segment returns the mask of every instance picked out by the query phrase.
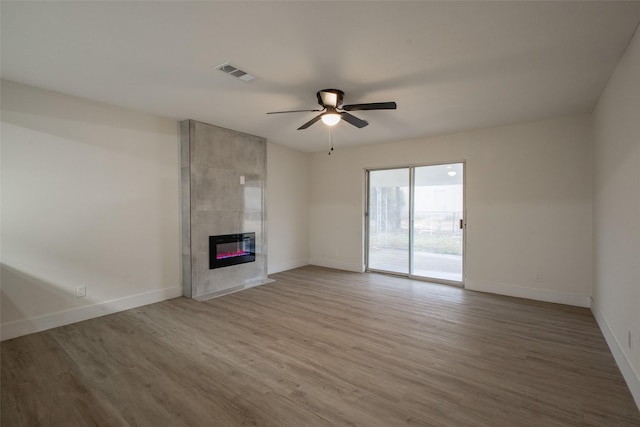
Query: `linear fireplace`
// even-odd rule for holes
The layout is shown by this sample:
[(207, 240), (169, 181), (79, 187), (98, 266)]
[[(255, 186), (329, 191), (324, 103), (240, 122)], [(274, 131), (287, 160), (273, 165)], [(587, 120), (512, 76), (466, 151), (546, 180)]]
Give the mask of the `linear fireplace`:
[(255, 262), (255, 232), (249, 233), (233, 234), (213, 236), (209, 236), (209, 269), (214, 269), (239, 264), (251, 262)]

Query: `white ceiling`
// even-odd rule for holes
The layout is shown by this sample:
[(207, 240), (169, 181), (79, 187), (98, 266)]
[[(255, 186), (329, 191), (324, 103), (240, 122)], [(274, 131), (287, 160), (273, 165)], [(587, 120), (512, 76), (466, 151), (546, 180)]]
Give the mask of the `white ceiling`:
[[(303, 132), (295, 129), (317, 113), (264, 114), (269, 111), (318, 108), (315, 92), (326, 87), (345, 91), (345, 104), (396, 100), (398, 110), (353, 112), (371, 124), (360, 130), (342, 121), (333, 131), (336, 148), (414, 138), (591, 111), (640, 21), (640, 2), (341, 2), (319, 1), (295, 2), (1, 2), (1, 72), (3, 78), (180, 120), (190, 118), (261, 136), (304, 151), (322, 151), (328, 148), (329, 131), (320, 121)], [(212, 67), (228, 61), (257, 77), (249, 84), (216, 70)]]

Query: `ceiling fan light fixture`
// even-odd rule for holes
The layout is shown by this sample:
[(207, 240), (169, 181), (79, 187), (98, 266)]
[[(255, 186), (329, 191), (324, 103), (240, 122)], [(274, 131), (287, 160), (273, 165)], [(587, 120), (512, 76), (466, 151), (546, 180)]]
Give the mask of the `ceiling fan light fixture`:
[(341, 115), (337, 113), (333, 112), (329, 112), (331, 113), (324, 113), (321, 117), (322, 122), (327, 125), (329, 126), (333, 126), (337, 124), (341, 119)]

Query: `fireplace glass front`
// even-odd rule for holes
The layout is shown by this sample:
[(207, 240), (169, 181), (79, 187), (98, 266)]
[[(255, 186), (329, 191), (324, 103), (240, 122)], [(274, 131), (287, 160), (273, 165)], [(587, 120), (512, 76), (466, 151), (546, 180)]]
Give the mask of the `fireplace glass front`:
[(209, 238), (209, 246), (210, 258), (209, 268), (212, 269), (218, 268), (255, 261), (255, 232), (249, 233), (234, 234), (211, 236)]

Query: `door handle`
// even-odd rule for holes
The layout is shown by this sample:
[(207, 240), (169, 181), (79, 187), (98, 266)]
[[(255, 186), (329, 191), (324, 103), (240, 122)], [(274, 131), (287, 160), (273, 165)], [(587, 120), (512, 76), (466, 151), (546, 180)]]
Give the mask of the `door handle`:
[(464, 228), (464, 219), (460, 219), (459, 222), (459, 228), (462, 229)]

